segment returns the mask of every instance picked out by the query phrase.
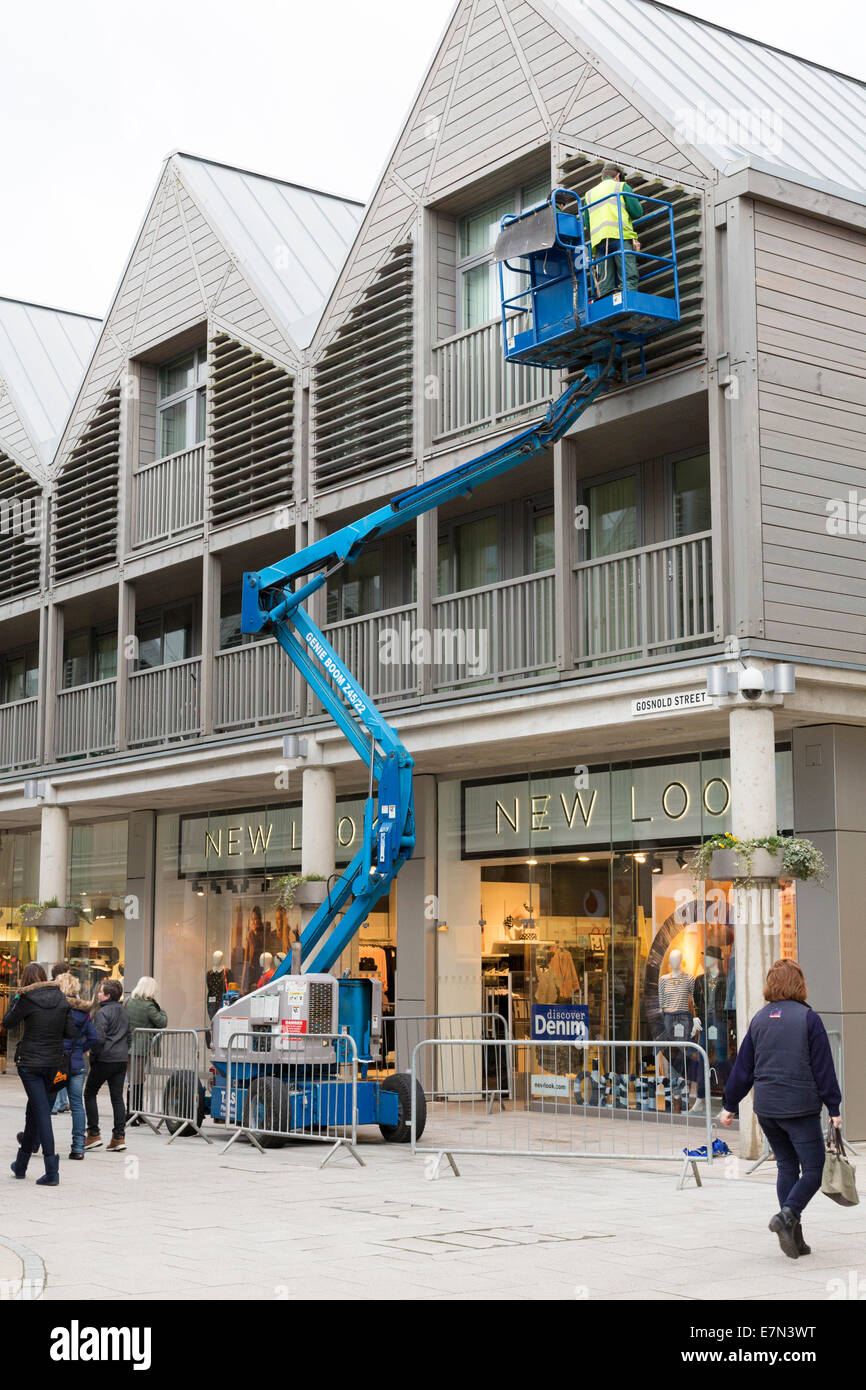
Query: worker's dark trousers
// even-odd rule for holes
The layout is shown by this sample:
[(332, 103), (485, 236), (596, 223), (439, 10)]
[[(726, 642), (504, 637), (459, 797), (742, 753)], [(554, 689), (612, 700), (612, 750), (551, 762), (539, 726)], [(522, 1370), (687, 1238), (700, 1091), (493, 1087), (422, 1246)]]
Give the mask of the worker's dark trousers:
[[(620, 288), (622, 284), (622, 255), (616, 254), (601, 262), (596, 271), (597, 281), (597, 296), (602, 298), (613, 293), (615, 288)], [(635, 255), (626, 253), (625, 262), (626, 288), (630, 290), (636, 290), (638, 286), (638, 264)], [(604, 240), (593, 248), (593, 258), (620, 252), (623, 243), (617, 238)]]
[(820, 1114), (815, 1114), (784, 1118), (759, 1116), (758, 1120), (772, 1150), (777, 1166), (777, 1195), (780, 1207), (786, 1206), (798, 1216), (821, 1186), (824, 1161), (824, 1143)]

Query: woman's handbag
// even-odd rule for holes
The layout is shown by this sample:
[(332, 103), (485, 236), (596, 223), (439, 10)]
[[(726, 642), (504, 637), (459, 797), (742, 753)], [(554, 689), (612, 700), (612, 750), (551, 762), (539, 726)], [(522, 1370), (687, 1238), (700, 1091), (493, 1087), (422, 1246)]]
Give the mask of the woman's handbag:
[(821, 1189), (824, 1194), (839, 1204), (846, 1207), (856, 1206), (859, 1202), (856, 1184), (856, 1169), (847, 1156), (844, 1143), (838, 1128), (831, 1124), (828, 1128), (825, 1157)]

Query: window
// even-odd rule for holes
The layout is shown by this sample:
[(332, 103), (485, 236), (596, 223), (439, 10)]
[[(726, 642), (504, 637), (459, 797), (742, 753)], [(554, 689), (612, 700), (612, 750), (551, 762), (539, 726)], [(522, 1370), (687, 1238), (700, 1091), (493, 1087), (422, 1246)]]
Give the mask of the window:
[(382, 606), (382, 547), (373, 547), (363, 553), (352, 565), (343, 567), (327, 584), (327, 623), (333, 623), (358, 617), (380, 610)]
[(675, 539), (711, 529), (710, 464), (708, 453), (693, 457), (674, 461), (672, 467), (673, 534)]
[(207, 353), (205, 346), (185, 354), (160, 367), (158, 375), (158, 456), (162, 458), (192, 447), (205, 439), (205, 425)]
[(585, 493), (585, 501), (589, 508), (588, 559), (597, 559), (615, 555), (635, 549), (638, 544), (637, 474), (632, 473), (589, 487)]
[[(528, 209), (545, 200), (550, 192), (550, 179), (546, 176), (499, 199), (492, 201), (461, 219), (459, 229), (457, 274), (458, 278), (458, 297), (461, 329), (470, 329), (482, 325), (498, 315), (500, 303), (498, 269), (492, 258), (492, 250), (504, 215)], [(516, 282), (509, 291), (520, 288)]]
[(440, 535), (438, 551), (438, 592), (440, 596), (495, 584), (499, 579), (499, 519), (496, 513), (457, 525)]
[(138, 653), (136, 669), (141, 670), (176, 663), (190, 658), (193, 654), (193, 604), (187, 603), (166, 608), (157, 613), (143, 615), (136, 623), (136, 634), (138, 641)]
[(37, 643), (18, 652), (11, 653), (0, 659), (0, 703), (6, 704), (37, 696), (39, 683), (38, 654)]
[(114, 629), (100, 631), (86, 630), (65, 635), (63, 645), (62, 688), (67, 689), (117, 677), (117, 637)]
[(555, 565), (554, 515), (553, 510), (533, 511), (531, 541), (532, 548), (531, 561), (531, 571), (535, 573), (553, 570)]

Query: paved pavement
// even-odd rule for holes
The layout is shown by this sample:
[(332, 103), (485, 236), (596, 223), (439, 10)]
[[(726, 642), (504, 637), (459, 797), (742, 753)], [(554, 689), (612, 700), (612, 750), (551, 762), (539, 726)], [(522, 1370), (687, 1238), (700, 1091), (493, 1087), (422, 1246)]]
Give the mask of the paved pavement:
[[(78, 1165), (62, 1159), (60, 1188), (36, 1187), (42, 1160), (32, 1159), (27, 1182), (14, 1181), (3, 1159), (0, 1183), (0, 1297), (20, 1296), (19, 1281), (45, 1298), (281, 1300), (303, 1298), (450, 1300), (508, 1299), (681, 1301), (866, 1298), (866, 1205), (845, 1211), (818, 1195), (807, 1214), (806, 1233), (815, 1253), (798, 1261), (787, 1261), (765, 1224), (775, 1208), (771, 1164), (746, 1178), (744, 1164), (719, 1162), (699, 1189), (676, 1190), (677, 1169), (671, 1164), (463, 1156), (459, 1179), (444, 1164), (441, 1176), (431, 1181), (426, 1157), (384, 1143), (370, 1130), (361, 1148), (365, 1168), (344, 1154), (320, 1171), (320, 1147), (301, 1143), (262, 1155), (241, 1141), (221, 1155), (223, 1136), (210, 1147), (198, 1138), (167, 1140), (143, 1128), (131, 1129), (125, 1154), (91, 1153)], [(0, 1150), (12, 1160), (24, 1099), (16, 1077), (0, 1077)], [(60, 1153), (68, 1153), (69, 1116), (56, 1121)]]

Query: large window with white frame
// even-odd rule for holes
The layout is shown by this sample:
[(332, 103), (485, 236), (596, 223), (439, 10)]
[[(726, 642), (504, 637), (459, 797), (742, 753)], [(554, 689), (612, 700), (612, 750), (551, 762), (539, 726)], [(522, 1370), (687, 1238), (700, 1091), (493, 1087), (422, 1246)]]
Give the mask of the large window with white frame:
[(503, 215), (524, 211), (545, 200), (550, 192), (550, 181), (547, 175), (483, 205), (464, 216), (459, 222), (457, 276), (459, 327), (461, 331), (478, 327), (496, 317), (499, 311), (499, 287), (497, 267), (493, 260), (493, 250)]
[(158, 457), (163, 458), (193, 447), (205, 439), (207, 351), (205, 345), (185, 353), (160, 367), (158, 374), (157, 405), (157, 439)]

